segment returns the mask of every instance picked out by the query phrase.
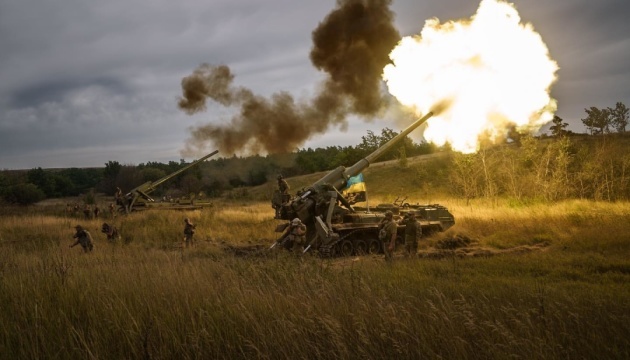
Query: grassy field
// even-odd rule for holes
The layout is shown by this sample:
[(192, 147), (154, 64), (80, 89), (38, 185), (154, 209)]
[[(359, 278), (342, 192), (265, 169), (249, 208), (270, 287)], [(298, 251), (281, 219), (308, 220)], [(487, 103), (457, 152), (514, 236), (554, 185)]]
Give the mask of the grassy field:
[[(306, 358), (329, 359), (437, 358), (460, 359), (630, 359), (630, 204), (571, 201), (551, 205), (471, 202), (449, 199), (434, 199), (450, 208), (458, 223), (449, 231), (424, 240), (418, 259), (404, 259), (399, 251), (391, 267), (378, 255), (326, 260), (310, 255), (298, 258), (282, 251), (267, 250), (276, 238), (272, 210), (267, 202), (229, 202), (195, 212), (154, 211), (103, 220), (85, 220), (66, 215), (62, 206), (44, 206), (0, 216), (0, 358), (45, 359), (93, 358), (98, 359), (255, 359)], [(95, 240), (95, 252), (84, 255), (79, 247), (69, 248), (76, 223), (88, 228)], [(182, 248), (183, 218), (190, 217), (198, 226), (195, 248)], [(472, 240), (469, 251), (438, 249), (440, 241), (459, 236)], [(124, 238), (112, 245), (98, 229), (105, 220), (119, 227)], [(373, 201), (391, 201), (393, 194), (374, 195)]]

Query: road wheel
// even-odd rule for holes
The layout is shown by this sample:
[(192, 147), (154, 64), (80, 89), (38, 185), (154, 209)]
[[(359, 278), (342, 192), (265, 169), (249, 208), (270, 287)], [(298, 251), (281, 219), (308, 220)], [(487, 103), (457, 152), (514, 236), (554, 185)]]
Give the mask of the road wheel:
[(349, 240), (343, 240), (338, 246), (338, 254), (341, 256), (351, 256), (353, 252), (353, 245), (351, 241)]
[(380, 241), (376, 239), (369, 239), (367, 243), (367, 250), (369, 254), (378, 254), (382, 252), (381, 245), (381, 241)]
[(357, 255), (363, 255), (367, 254), (368, 250), (366, 241), (361, 239), (356, 239), (354, 242), (354, 253)]

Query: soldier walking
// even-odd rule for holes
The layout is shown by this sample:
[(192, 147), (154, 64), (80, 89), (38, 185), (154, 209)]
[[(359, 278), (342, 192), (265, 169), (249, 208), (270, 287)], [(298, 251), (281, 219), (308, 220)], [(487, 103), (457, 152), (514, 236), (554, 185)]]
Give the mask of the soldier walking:
[(101, 232), (106, 234), (107, 236), (107, 240), (111, 242), (114, 242), (121, 237), (116, 227), (107, 223), (103, 223), (101, 228)]
[(189, 218), (185, 218), (184, 239), (185, 245), (186, 247), (194, 245), (193, 244), (193, 234), (194, 236), (196, 226), (191, 222)]
[(75, 226), (76, 232), (73, 237), (76, 241), (69, 247), (71, 248), (79, 244), (83, 248), (84, 252), (88, 252), (93, 250), (93, 241), (90, 233), (79, 225)]
[(418, 244), (422, 236), (422, 230), (421, 225), (417, 219), (413, 212), (408, 212), (400, 223), (405, 225), (405, 253), (407, 257), (413, 257), (417, 256)]
[(397, 223), (393, 219), (393, 213), (389, 210), (385, 212), (385, 218), (380, 222), (379, 227), (379, 239), (381, 240), (386, 261), (390, 263), (393, 259), (392, 255), (395, 248), (395, 245), (397, 233)]

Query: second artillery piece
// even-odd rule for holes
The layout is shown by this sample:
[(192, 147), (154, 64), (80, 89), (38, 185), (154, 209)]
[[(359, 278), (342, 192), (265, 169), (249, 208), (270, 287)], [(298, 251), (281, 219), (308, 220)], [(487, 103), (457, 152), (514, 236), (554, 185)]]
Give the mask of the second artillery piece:
[[(275, 218), (289, 221), (298, 218), (307, 226), (306, 240), (309, 248), (318, 251), (321, 257), (382, 252), (382, 246), (378, 236), (378, 225), (387, 210), (392, 211), (396, 217), (410, 211), (414, 213), (421, 224), (424, 233), (443, 231), (454, 225), (455, 221), (453, 216), (446, 207), (436, 204), (429, 205), (391, 204), (380, 204), (370, 211), (365, 209), (353, 208), (351, 202), (339, 192), (346, 187), (350, 178), (358, 175), (373, 162), (400, 142), (411, 132), (429, 119), (434, 114), (431, 112), (416, 121), (399, 134), (367, 156), (348, 168), (341, 166), (333, 170), (310, 186), (302, 189), (293, 198), (276, 190), (272, 200), (272, 207), (278, 210)], [(288, 224), (281, 224), (276, 229), (277, 233), (283, 231)], [(399, 226), (399, 234), (404, 234), (404, 226)]]
[(191, 204), (190, 206), (150, 206), (156, 202), (149, 194), (153, 192), (158, 186), (191, 168), (201, 163), (201, 162), (218, 153), (218, 149), (176, 171), (155, 181), (149, 181), (131, 190), (124, 195), (120, 194), (116, 194), (116, 202), (119, 208), (119, 212), (129, 213), (133, 211), (144, 210), (150, 208), (161, 208), (165, 209), (170, 208), (188, 209), (195, 208), (199, 208)]

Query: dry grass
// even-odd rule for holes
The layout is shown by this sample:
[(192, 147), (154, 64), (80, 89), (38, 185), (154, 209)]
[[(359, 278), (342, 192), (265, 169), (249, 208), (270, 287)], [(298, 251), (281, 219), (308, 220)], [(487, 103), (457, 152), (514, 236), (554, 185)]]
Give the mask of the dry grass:
[[(0, 354), (8, 358), (164, 358), (275, 359), (284, 358), (357, 359), (479, 358), (622, 359), (630, 357), (630, 248), (629, 205), (574, 201), (546, 206), (503, 203), (466, 203), (440, 198), (456, 216), (457, 225), (446, 234), (437, 235), (422, 244), (422, 251), (432, 250), (441, 239), (459, 235), (474, 239), (479, 246), (496, 251), (498, 255), (473, 258), (445, 257), (440, 260), (400, 258), (390, 267), (379, 256), (326, 260), (308, 256), (298, 259), (283, 252), (265, 251), (276, 237), (269, 203), (231, 203), (191, 212), (159, 211), (140, 213), (112, 220), (124, 235), (120, 243), (110, 244), (99, 231), (102, 220), (82, 220), (61, 215), (26, 214), (0, 217)], [(75, 224), (83, 224), (95, 238), (96, 250), (85, 255), (78, 247), (68, 249)], [(192, 250), (180, 247), (185, 216), (198, 225), (197, 244)], [(544, 251), (500, 252), (520, 246), (531, 246), (545, 242)], [(373, 201), (391, 201), (387, 194)]]

